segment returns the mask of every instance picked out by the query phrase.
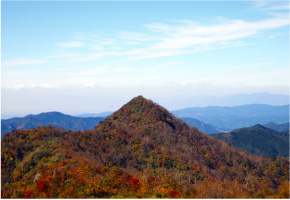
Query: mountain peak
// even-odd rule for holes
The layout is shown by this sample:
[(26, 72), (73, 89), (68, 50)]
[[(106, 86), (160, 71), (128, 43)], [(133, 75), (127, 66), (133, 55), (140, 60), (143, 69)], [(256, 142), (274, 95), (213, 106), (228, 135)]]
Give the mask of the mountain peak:
[(134, 97), (132, 100), (136, 99), (143, 100), (148, 100), (141, 95), (138, 96)]
[(150, 100), (147, 99), (140, 95), (134, 98), (111, 115), (105, 120), (95, 128), (100, 128), (106, 124), (112, 124), (124, 126), (124, 125), (131, 129), (135, 130), (135, 128), (141, 129), (141, 127), (154, 126), (159, 126), (156, 124), (169, 127), (174, 130), (179, 129), (189, 128), (184, 122), (178, 119), (166, 109)]
[(136, 121), (140, 120), (144, 120), (145, 117), (147, 121), (151, 121), (160, 120), (160, 115), (167, 116), (171, 114), (164, 108), (158, 105), (151, 100), (149, 100), (140, 95), (134, 98), (126, 104), (123, 106), (117, 111), (111, 115), (113, 119), (118, 121), (121, 120), (127, 120), (132, 121), (130, 120)]
[(156, 104), (151, 100), (149, 100), (140, 95), (134, 98), (126, 104), (119, 109), (116, 113), (121, 112), (126, 112), (129, 114), (140, 114), (145, 112), (149, 112), (150, 110), (155, 108), (155, 109), (159, 108), (158, 109), (166, 110), (168, 112), (167, 110)]
[(257, 124), (251, 127), (252, 128), (261, 129), (265, 129), (267, 128), (259, 124)]

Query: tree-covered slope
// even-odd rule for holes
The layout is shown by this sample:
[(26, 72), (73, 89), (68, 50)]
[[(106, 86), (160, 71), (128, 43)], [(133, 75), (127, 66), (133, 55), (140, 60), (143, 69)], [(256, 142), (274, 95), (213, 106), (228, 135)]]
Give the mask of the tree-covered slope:
[(1, 135), (2, 137), (5, 133), (10, 132), (13, 130), (19, 129), (19, 130), (36, 128), (36, 127), (40, 126), (44, 126), (51, 125), (59, 128), (63, 128), (69, 130), (81, 130), (81, 131), (89, 129), (94, 129), (94, 128), (98, 123), (104, 119), (105, 118), (99, 117), (92, 118), (71, 117), (73, 116), (63, 114), (59, 112), (46, 112), (48, 113), (43, 113), (36, 115), (29, 115), (25, 117), (21, 118), (16, 118), (1, 120)]
[(251, 155), (215, 138), (210, 137), (194, 128), (191, 128), (182, 121), (176, 118), (165, 109), (140, 96), (135, 98), (97, 125), (94, 130), (80, 131), (68, 131), (49, 126), (25, 130), (18, 130), (7, 134), (3, 137), (1, 158), (2, 170), (2, 185), (1, 198), (146, 198), (261, 198), (265, 197), (280, 198), (285, 198), (289, 196), (289, 170), (289, 160), (282, 158), (269, 159)]
[(278, 132), (260, 125), (256, 125), (248, 128), (237, 129), (231, 132), (227, 133), (212, 134), (211, 136), (217, 138), (233, 145), (252, 154), (256, 155), (274, 157), (278, 156), (289, 157), (289, 134), (287, 133)]

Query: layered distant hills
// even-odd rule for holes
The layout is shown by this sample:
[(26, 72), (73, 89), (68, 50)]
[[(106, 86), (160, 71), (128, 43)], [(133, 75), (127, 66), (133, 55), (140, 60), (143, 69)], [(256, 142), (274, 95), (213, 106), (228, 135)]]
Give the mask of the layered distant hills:
[(93, 130), (79, 131), (69, 131), (50, 126), (15, 131), (4, 135), (1, 142), (1, 174), (1, 198), (289, 198), (289, 160), (285, 158), (265, 158), (252, 155), (220, 140), (211, 137), (188, 125), (170, 113), (164, 108), (145, 98), (138, 96), (98, 124)]
[(273, 130), (280, 132), (284, 132), (289, 131), (289, 123), (280, 124), (276, 124), (276, 123), (271, 122), (264, 125), (264, 126)]
[(182, 118), (181, 119), (189, 125), (193, 127), (199, 128), (197, 129), (205, 133), (210, 134), (225, 132), (227, 132), (227, 129), (223, 128), (218, 128), (210, 124), (202, 122), (203, 121), (201, 121), (193, 118), (188, 117)]
[[(215, 133), (228, 132), (238, 128), (249, 127), (258, 124), (269, 124), (264, 126), (274, 130), (281, 131), (287, 130), (287, 124), (289, 121), (289, 105), (281, 106), (273, 106), (257, 104), (250, 105), (229, 107), (220, 107), (216, 106), (208, 107), (198, 107), (182, 109), (183, 110), (172, 111), (173, 114), (182, 119), (191, 126), (196, 127), (203, 132), (209, 134)], [(112, 113), (113, 112), (105, 112), (97, 114), (90, 113), (79, 115), (74, 117), (57, 112), (51, 112), (47, 113), (42, 113), (38, 115), (29, 115), (23, 118), (14, 118), (5, 120), (1, 120), (2, 124), (1, 130), (3, 131), (1, 135), (14, 129), (23, 129), (32, 128), (43, 125), (50, 125), (71, 130), (80, 130), (93, 129), (99, 122)], [(280, 128), (276, 127), (274, 126), (280, 126)], [(278, 124), (287, 123), (282, 125)]]
[(197, 119), (204, 122), (221, 129), (229, 131), (239, 128), (248, 127), (252, 126), (256, 124), (265, 124), (271, 122), (278, 124), (287, 123), (289, 122), (289, 105), (279, 106), (275, 106), (259, 104), (254, 104), (250, 105), (239, 106), (227, 107), (217, 107), (219, 106), (202, 107), (186, 108), (181, 110), (173, 111), (171, 112), (178, 117), (182, 118), (189, 117)]
[(246, 128), (238, 129), (228, 133), (212, 134), (211, 136), (224, 141), (233, 145), (252, 154), (262, 156), (276, 157), (277, 156), (289, 157), (289, 131), (283, 132), (278, 132), (258, 124), (251, 127)]
[(29, 129), (35, 128), (39, 126), (44, 126), (49, 125), (54, 126), (59, 128), (63, 128), (67, 130), (78, 130), (83, 131), (89, 129), (93, 129), (98, 123), (104, 119), (104, 118), (100, 117), (88, 118), (75, 117), (68, 115), (63, 114), (59, 112), (50, 112), (46, 113), (42, 113), (37, 115), (29, 115), (25, 117), (21, 118), (17, 118), (7, 119), (1, 120), (1, 136), (2, 136), (6, 133), (18, 129), (18, 130)]

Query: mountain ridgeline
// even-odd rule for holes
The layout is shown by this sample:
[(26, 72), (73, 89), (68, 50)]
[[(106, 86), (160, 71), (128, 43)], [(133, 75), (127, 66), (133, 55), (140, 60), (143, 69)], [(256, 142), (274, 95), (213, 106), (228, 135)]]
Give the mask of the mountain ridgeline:
[(233, 145), (252, 154), (262, 156), (276, 157), (277, 156), (289, 157), (289, 132), (278, 132), (258, 124), (252, 127), (237, 129), (228, 133), (212, 134), (211, 136), (224, 141)]
[(36, 115), (29, 115), (25, 117), (21, 118), (3, 119), (1, 121), (1, 135), (2, 137), (5, 133), (10, 132), (13, 130), (19, 130), (30, 129), (35, 128), (39, 126), (45, 126), (49, 125), (54, 126), (59, 128), (63, 128), (67, 130), (78, 130), (83, 131), (89, 129), (94, 129), (94, 127), (101, 121), (105, 119), (102, 117), (91, 117), (85, 118), (79, 117), (75, 117), (68, 115), (63, 114), (59, 112), (49, 112), (47, 113), (43, 113)]
[(201, 107), (186, 108), (181, 110), (172, 111), (172, 113), (178, 117), (183, 118), (188, 117), (197, 119), (220, 129), (230, 131), (239, 128), (254, 126), (256, 124), (265, 124), (271, 122), (278, 124), (287, 123), (289, 122), (289, 105), (279, 106), (275, 106), (259, 104), (252, 104), (250, 105), (237, 106), (229, 107), (221, 107), (217, 106)]
[(289, 121), (288, 123), (278, 124), (271, 122), (266, 124), (263, 126), (279, 132), (289, 132)]
[(251, 155), (217, 139), (211, 137), (189, 126), (181, 120), (175, 117), (164, 108), (145, 98), (137, 96), (117, 111), (98, 124), (94, 130), (78, 131), (71, 131), (63, 130), (50, 126), (24, 130), (17, 130), (5, 135), (2, 140), (2, 152), (1, 156), (2, 166), (2, 185), (1, 198), (7, 198), (271, 198), (289, 198), (289, 160), (285, 158), (265, 158)]
[(218, 128), (214, 126), (210, 125), (212, 124), (205, 123), (199, 120), (198, 120), (190, 117), (186, 117), (184, 118), (180, 118), (189, 125), (193, 127), (195, 127), (202, 132), (206, 133), (207, 134), (212, 134), (216, 133), (227, 132), (227, 130), (226, 129)]

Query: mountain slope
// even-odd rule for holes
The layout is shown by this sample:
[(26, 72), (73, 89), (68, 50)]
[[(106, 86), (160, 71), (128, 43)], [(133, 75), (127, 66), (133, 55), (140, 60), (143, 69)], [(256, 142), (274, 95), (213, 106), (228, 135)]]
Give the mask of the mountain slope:
[(211, 136), (219, 139), (229, 143), (235, 146), (252, 154), (263, 156), (268, 156), (273, 157), (280, 156), (289, 157), (289, 133), (284, 133), (278, 132), (260, 125), (256, 125), (248, 128), (237, 129), (229, 133), (225, 133), (215, 134), (211, 135)]
[(1, 120), (1, 135), (2, 137), (5, 133), (10, 132), (13, 130), (20, 129), (18, 130), (37, 128), (35, 127), (42, 126), (51, 125), (60, 128), (64, 128), (68, 130), (81, 130), (81, 131), (89, 129), (93, 129), (98, 123), (104, 119), (104, 118), (101, 117), (91, 118), (71, 117), (73, 116), (63, 114), (59, 112), (50, 112), (46, 113), (42, 113), (37, 115), (29, 115), (25, 117), (21, 118), (13, 118), (11, 119)]
[(288, 133), (289, 129), (289, 123), (280, 124), (276, 124), (276, 123), (271, 122), (266, 124), (265, 123), (264, 127), (269, 128), (276, 131), (281, 132), (285, 132), (287, 131)]
[(180, 118), (189, 125), (193, 127), (195, 127), (202, 132), (209, 134), (213, 134), (222, 132), (226, 132), (226, 130), (223, 130), (219, 128), (215, 127), (210, 124), (205, 123), (196, 119), (188, 117), (184, 118)]
[(252, 126), (256, 124), (265, 124), (269, 122), (274, 122), (279, 124), (289, 122), (289, 105), (280, 106), (276, 106), (257, 104), (251, 104), (253, 105), (248, 105), (228, 107), (211, 106), (207, 107), (199, 107), (187, 108), (180, 110), (172, 111), (172, 113), (181, 118), (187, 117), (191, 117), (212, 125), (219, 128), (223, 129), (232, 130), (243, 127), (248, 127)]
[(140, 96), (135, 98), (97, 125), (94, 130), (81, 131), (66, 131), (51, 127), (41, 127), (30, 130), (20, 130), (7, 134), (3, 137), (1, 158), (2, 170), (2, 198), (127, 198), (242, 198), (289, 197), (288, 187), (289, 160), (282, 158), (271, 159), (254, 156), (240, 150), (226, 143), (210, 137), (194, 128), (191, 128), (182, 121), (171, 114), (164, 108)]

